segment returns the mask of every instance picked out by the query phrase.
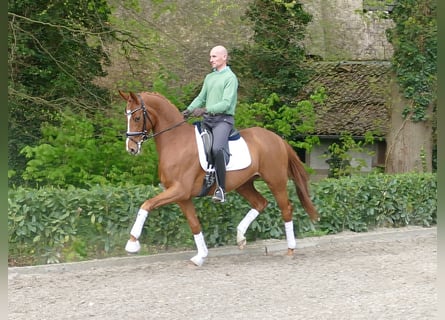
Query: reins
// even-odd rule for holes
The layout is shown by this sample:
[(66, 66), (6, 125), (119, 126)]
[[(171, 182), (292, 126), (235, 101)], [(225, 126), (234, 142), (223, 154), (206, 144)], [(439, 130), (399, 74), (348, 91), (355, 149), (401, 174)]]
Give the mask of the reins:
[(154, 138), (156, 136), (171, 130), (185, 123), (187, 121), (185, 120), (182, 121), (170, 127), (160, 131), (159, 132), (150, 134), (151, 135), (146, 135), (146, 139)]

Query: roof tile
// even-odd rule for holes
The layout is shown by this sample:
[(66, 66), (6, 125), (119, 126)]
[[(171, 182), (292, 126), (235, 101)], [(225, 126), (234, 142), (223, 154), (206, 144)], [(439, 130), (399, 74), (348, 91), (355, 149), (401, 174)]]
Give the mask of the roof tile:
[(363, 136), (366, 132), (371, 131), (376, 135), (383, 136), (387, 133), (390, 117), (389, 109), (387, 101), (391, 66), (389, 62), (316, 62), (308, 65), (315, 73), (299, 95), (298, 100), (305, 99), (322, 85), (325, 89), (327, 97), (323, 105), (315, 104), (316, 120), (316, 135), (338, 135), (345, 130), (355, 136)]

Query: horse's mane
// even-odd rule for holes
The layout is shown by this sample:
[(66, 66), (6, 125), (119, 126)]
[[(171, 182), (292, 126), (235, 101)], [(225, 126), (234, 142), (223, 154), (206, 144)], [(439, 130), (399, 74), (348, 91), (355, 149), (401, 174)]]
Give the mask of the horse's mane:
[(169, 104), (177, 108), (170, 100), (163, 95), (157, 92), (152, 92), (144, 91), (146, 92), (141, 92), (146, 94), (148, 94), (146, 95), (153, 96), (159, 98), (163, 100)]

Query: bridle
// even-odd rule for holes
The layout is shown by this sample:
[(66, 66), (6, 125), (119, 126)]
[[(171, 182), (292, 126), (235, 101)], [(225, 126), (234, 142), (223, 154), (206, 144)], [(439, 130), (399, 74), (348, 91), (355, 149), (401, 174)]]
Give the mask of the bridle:
[[(153, 138), (165, 132), (173, 129), (185, 123), (186, 119), (168, 128), (155, 133), (148, 134), (148, 131), (146, 127), (147, 122), (146, 119), (150, 122), (152, 130), (153, 132), (154, 124), (149, 113), (146, 108), (143, 100), (139, 94), (138, 96), (139, 100), (141, 101), (141, 105), (137, 108), (133, 110), (129, 111), (125, 111), (125, 113), (129, 122), (129, 120), (135, 112), (142, 110), (143, 116), (143, 122), (142, 131), (138, 131), (134, 132), (128, 131), (126, 133), (126, 137), (140, 147), (142, 143), (149, 139)], [(136, 136), (142, 136), (142, 140), (137, 141), (131, 138)], [(129, 129), (129, 126), (126, 127)]]

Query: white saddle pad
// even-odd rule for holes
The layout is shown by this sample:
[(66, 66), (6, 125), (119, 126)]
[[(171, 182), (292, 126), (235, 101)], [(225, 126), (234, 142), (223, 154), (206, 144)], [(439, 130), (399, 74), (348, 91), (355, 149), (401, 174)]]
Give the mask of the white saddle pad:
[[(247, 144), (241, 136), (239, 140), (229, 141), (229, 148), (231, 156), (230, 157), (229, 162), (226, 167), (227, 171), (243, 169), (247, 167), (251, 164), (251, 158), (249, 150)], [(201, 166), (203, 170), (207, 170), (207, 161), (206, 156), (204, 150), (204, 145), (197, 126), (195, 126), (195, 132), (199, 155), (199, 159)]]

